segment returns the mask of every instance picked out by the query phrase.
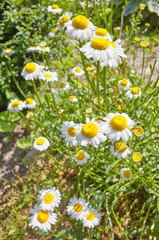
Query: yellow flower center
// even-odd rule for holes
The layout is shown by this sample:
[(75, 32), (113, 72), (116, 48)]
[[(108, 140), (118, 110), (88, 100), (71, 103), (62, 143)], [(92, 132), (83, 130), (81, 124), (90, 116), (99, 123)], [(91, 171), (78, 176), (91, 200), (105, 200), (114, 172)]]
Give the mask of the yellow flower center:
[(27, 98), (26, 100), (26, 104), (32, 104), (33, 103), (33, 99), (31, 98)]
[(82, 15), (77, 15), (77, 16), (73, 18), (72, 23), (73, 26), (78, 29), (84, 29), (88, 27), (89, 23), (88, 19), (84, 16)]
[(35, 48), (35, 46), (29, 46), (29, 48)]
[(101, 36), (107, 36), (107, 30), (103, 28), (98, 28), (95, 32), (96, 35)]
[(44, 41), (40, 42), (40, 46), (43, 47), (47, 46), (46, 45), (46, 43), (47, 42)]
[(132, 174), (130, 170), (125, 170), (123, 173), (124, 177), (128, 179), (131, 178)]
[(92, 74), (92, 76), (94, 79), (97, 75), (97, 72), (95, 70)]
[(118, 116), (115, 116), (111, 119), (110, 124), (113, 129), (119, 131), (123, 131), (127, 126), (127, 122), (126, 118), (120, 115), (116, 115)]
[(52, 201), (53, 203), (54, 197), (52, 193), (47, 193), (44, 197), (44, 199), (45, 203), (50, 204)]
[(53, 76), (50, 74), (46, 74), (48, 73), (44, 74), (44, 77), (47, 78), (51, 78)]
[(110, 41), (109, 42), (116, 50), (116, 44), (115, 46), (114, 42)]
[(25, 68), (26, 72), (31, 73), (33, 73), (36, 69), (36, 65), (34, 63), (30, 62), (26, 64)]
[(45, 143), (45, 139), (41, 138), (40, 138), (35, 142), (39, 145), (43, 145)]
[(79, 73), (80, 71), (81, 73), (81, 69), (80, 68), (76, 68), (75, 71)]
[[(98, 105), (98, 99), (97, 96), (94, 100), (94, 104)], [(103, 102), (103, 98), (101, 97), (99, 99), (101, 105)]]
[(146, 41), (141, 41), (140, 44), (141, 47), (145, 48), (150, 44)]
[(133, 87), (131, 90), (131, 91), (134, 95), (139, 93), (139, 88), (137, 87)]
[(7, 51), (13, 51), (11, 50), (13, 49), (9, 48), (4, 49)]
[(68, 99), (73, 99), (77, 97), (73, 95), (68, 97), (70, 98)]
[(113, 173), (118, 173), (119, 171), (120, 170), (116, 167), (116, 169), (115, 167), (113, 171), (115, 172)]
[(20, 105), (20, 101), (19, 100), (15, 100), (17, 101), (12, 102), (11, 106), (14, 107), (16, 107)]
[(61, 27), (64, 26), (65, 23), (68, 22), (69, 18), (67, 15), (64, 15), (60, 20), (60, 25)]
[(142, 127), (139, 126), (134, 129), (134, 133), (138, 136), (141, 136), (143, 134), (143, 130)]
[(59, 6), (57, 4), (53, 4), (52, 7), (52, 9), (59, 9)]
[(94, 123), (87, 123), (83, 126), (82, 130), (82, 134), (86, 137), (88, 138), (92, 138), (96, 136), (99, 130), (97, 125)]
[(55, 32), (56, 30), (57, 29), (52, 29), (51, 32)]
[(136, 152), (132, 154), (132, 159), (134, 162), (138, 162), (141, 161), (142, 157), (142, 155), (138, 152)]
[(84, 152), (80, 151), (77, 151), (76, 153), (76, 157), (78, 160), (82, 160), (86, 157), (85, 156)]
[(86, 68), (89, 72), (92, 68), (92, 65), (90, 63), (86, 63)]
[(47, 211), (40, 210), (37, 216), (37, 218), (40, 223), (44, 223), (48, 221), (49, 217), (49, 215)]
[(92, 112), (92, 108), (88, 108), (87, 110), (86, 108), (86, 113), (88, 114)]
[(65, 83), (60, 83), (59, 88), (63, 88), (67, 85)]
[(96, 215), (92, 212), (89, 212), (86, 216), (87, 220), (91, 221), (94, 220), (95, 216)]
[(77, 129), (73, 127), (69, 127), (71, 128), (67, 128), (69, 129), (67, 130), (69, 135), (73, 137), (77, 136), (78, 135), (74, 133), (78, 130)]
[(129, 131), (131, 131), (131, 127), (128, 127)]
[(136, 42), (140, 42), (141, 38), (137, 37), (134, 38), (134, 39)]
[(83, 208), (81, 204), (78, 203), (73, 206), (75, 207), (73, 207), (75, 212), (81, 212)]
[(39, 48), (43, 51), (45, 51), (47, 49), (44, 47)]
[(126, 143), (120, 142), (118, 143), (117, 143), (116, 147), (117, 151), (121, 152), (120, 153), (125, 151), (127, 148), (128, 147), (124, 144)]
[(121, 81), (121, 85), (126, 86), (127, 86), (128, 82), (126, 78), (123, 78)]
[(98, 50), (104, 50), (108, 48), (110, 43), (109, 42), (107, 39), (101, 38), (94, 38), (91, 42), (91, 47)]
[(82, 88), (82, 86), (84, 85), (80, 84), (79, 83), (78, 88)]

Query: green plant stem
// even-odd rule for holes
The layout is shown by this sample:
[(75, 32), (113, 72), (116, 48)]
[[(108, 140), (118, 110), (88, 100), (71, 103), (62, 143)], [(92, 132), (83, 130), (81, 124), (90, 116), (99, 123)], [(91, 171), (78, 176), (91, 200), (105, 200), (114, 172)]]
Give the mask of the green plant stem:
[(110, 215), (108, 202), (108, 198), (106, 198), (106, 209), (109, 222), (111, 229), (112, 237), (111, 235), (111, 240), (114, 240), (114, 233), (113, 226)]
[(142, 67), (141, 76), (139, 84), (140, 87), (141, 84), (141, 80), (144, 78), (143, 74), (144, 70), (145, 58), (145, 48), (143, 48), (143, 58)]
[(152, 205), (150, 205), (147, 212), (144, 220), (143, 223), (140, 236), (140, 240), (144, 239), (142, 238), (145, 226), (147, 219), (148, 218), (151, 206)]
[(112, 34), (112, 26), (113, 12), (113, 0), (111, 0), (111, 8), (110, 21), (110, 34)]
[(33, 55), (34, 62), (36, 62), (36, 58), (35, 53), (36, 52), (32, 51), (32, 55)]
[(89, 18), (89, 11), (88, 4), (88, 0), (86, 0), (86, 17)]
[(100, 67), (100, 63), (101, 62), (97, 61), (97, 80), (96, 78), (97, 82), (97, 94), (99, 109), (100, 107), (100, 96), (99, 83)]
[(155, 61), (152, 69), (151, 72), (149, 79), (143, 92), (144, 94), (146, 92), (147, 88), (148, 88), (151, 81), (152, 76), (157, 62), (157, 58)]
[[(54, 95), (52, 92), (53, 91), (51, 91), (51, 95), (53, 102), (54, 107), (57, 113), (58, 113), (58, 109), (57, 106)], [(51, 90), (51, 84), (49, 81), (48, 83), (50, 90)]]
[(46, 149), (45, 152), (54, 162), (55, 160), (55, 163), (59, 166), (63, 167), (63, 165), (62, 164), (57, 161), (59, 160), (56, 160)]

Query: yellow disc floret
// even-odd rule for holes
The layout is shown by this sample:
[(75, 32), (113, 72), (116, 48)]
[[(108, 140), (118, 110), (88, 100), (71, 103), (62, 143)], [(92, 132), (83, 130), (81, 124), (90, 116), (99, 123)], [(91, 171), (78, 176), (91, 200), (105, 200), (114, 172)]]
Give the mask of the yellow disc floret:
[(82, 133), (85, 137), (90, 138), (91, 138), (95, 137), (98, 133), (99, 130), (97, 125), (94, 123), (87, 123), (83, 126), (82, 131)]
[(59, 25), (60, 23), (60, 25), (62, 28), (67, 21), (68, 23), (69, 17), (66, 15), (64, 15), (60, 20)]
[(82, 15), (77, 15), (77, 16), (73, 18), (72, 23), (73, 26), (78, 29), (84, 29), (88, 27), (89, 23), (88, 19), (84, 16)]
[(63, 88), (67, 85), (65, 83), (60, 83), (59, 88)]
[(33, 99), (31, 98), (27, 98), (26, 100), (26, 104), (32, 104), (33, 103)]
[(127, 126), (127, 119), (121, 115), (116, 115), (118, 116), (115, 116), (111, 119), (110, 124), (113, 129), (119, 131), (123, 131)]
[(109, 45), (110, 43), (116, 50), (116, 45), (113, 43), (115, 42), (109, 41)]
[(143, 128), (139, 126), (137, 127), (135, 127), (134, 132), (136, 136), (142, 136), (143, 134)]
[(91, 221), (94, 220), (95, 216), (96, 215), (92, 212), (89, 212), (86, 216), (87, 220)]
[(57, 4), (53, 4), (52, 7), (52, 9), (59, 9), (59, 6)]
[(20, 105), (20, 101), (18, 100), (17, 100), (11, 103), (12, 108), (13, 107), (16, 107)]
[(49, 215), (47, 211), (40, 210), (37, 216), (37, 218), (40, 223), (44, 223), (48, 221), (49, 217)]
[(68, 99), (75, 99), (77, 97), (73, 95), (68, 97), (70, 98)]
[(134, 41), (139, 42), (140, 42), (141, 38), (137, 37), (136, 38), (135, 36)]
[(43, 145), (45, 143), (45, 139), (41, 138), (40, 138), (35, 142), (39, 145)]
[(129, 179), (130, 177), (131, 179), (132, 174), (130, 170), (126, 169), (128, 170), (124, 170), (123, 174), (125, 178)]
[(73, 137), (77, 136), (78, 135), (74, 133), (78, 130), (74, 127), (70, 127), (71, 128), (67, 128), (69, 129), (67, 130), (69, 135)]
[(120, 142), (118, 143), (117, 143), (116, 147), (117, 151), (121, 152), (120, 153), (124, 152), (127, 148), (128, 147), (124, 144), (126, 143)]
[(73, 207), (75, 212), (81, 212), (83, 208), (81, 204), (78, 203), (73, 206), (75, 207)]
[(135, 94), (139, 94), (139, 88), (137, 87), (133, 87), (131, 90), (131, 91), (135, 96)]
[(146, 41), (142, 41), (141, 40), (140, 45), (142, 48), (145, 48), (150, 44)]
[(48, 73), (44, 74), (44, 77), (47, 78), (51, 78), (53, 76), (50, 74), (46, 74)]
[(76, 68), (75, 71), (79, 73), (81, 72), (81, 69), (80, 68)]
[(128, 82), (129, 81), (125, 78), (124, 77), (121, 81), (121, 85), (126, 86), (127, 86)]
[(54, 197), (52, 193), (47, 193), (44, 197), (44, 199), (45, 203), (50, 204), (52, 201), (53, 203)]
[(13, 51), (11, 50), (13, 49), (9, 48), (4, 49), (7, 51)]
[(107, 32), (108, 33), (106, 29), (102, 28), (98, 28), (95, 32), (96, 35), (101, 36), (107, 36)]
[(134, 162), (138, 162), (141, 161), (142, 157), (142, 155), (138, 152), (136, 152), (132, 154), (132, 159)]
[(86, 157), (85, 156), (84, 152), (80, 151), (77, 151), (76, 153), (76, 157), (78, 160), (82, 160)]
[(33, 73), (36, 69), (36, 65), (34, 63), (30, 62), (26, 64), (25, 68), (26, 72), (31, 73)]
[(108, 48), (110, 43), (111, 42), (106, 39), (102, 38), (94, 38), (91, 42), (91, 47), (98, 50), (104, 50)]

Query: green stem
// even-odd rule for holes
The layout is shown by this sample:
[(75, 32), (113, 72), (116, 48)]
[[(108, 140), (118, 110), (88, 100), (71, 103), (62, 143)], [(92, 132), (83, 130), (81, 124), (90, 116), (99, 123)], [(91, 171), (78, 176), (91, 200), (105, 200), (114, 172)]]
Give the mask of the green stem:
[(88, 0), (86, 0), (86, 17), (89, 18), (89, 11), (88, 4)]
[(149, 79), (143, 92), (144, 94), (146, 92), (147, 88), (148, 88), (151, 81), (152, 76), (157, 62), (157, 58), (155, 61), (152, 69), (151, 72)]
[(35, 53), (36, 52), (32, 51), (32, 55), (33, 55), (34, 62), (36, 62), (36, 58)]
[(63, 165), (62, 164), (57, 161), (59, 160), (56, 160), (46, 149), (45, 152), (54, 162), (55, 160), (55, 163), (59, 166), (63, 167)]
[(145, 60), (145, 48), (143, 48), (143, 58), (142, 67), (141, 76), (140, 80), (139, 85), (141, 84), (141, 80), (142, 80), (144, 76), (143, 75), (144, 68)]
[(112, 34), (112, 26), (113, 12), (113, 0), (111, 0), (111, 8), (110, 21), (110, 34)]
[(100, 67), (100, 63), (101, 62), (97, 61), (97, 94), (99, 109), (100, 107), (100, 96), (99, 83)]
[(142, 238), (145, 226), (147, 219), (148, 218), (151, 206), (152, 205), (150, 205), (147, 212), (144, 220), (143, 223), (140, 236), (140, 240), (144, 239)]
[[(51, 94), (54, 106), (57, 113), (58, 113), (58, 109), (57, 106), (54, 95), (51, 90), (51, 93)], [(51, 89), (51, 84), (52, 83), (48, 82), (49, 88)]]

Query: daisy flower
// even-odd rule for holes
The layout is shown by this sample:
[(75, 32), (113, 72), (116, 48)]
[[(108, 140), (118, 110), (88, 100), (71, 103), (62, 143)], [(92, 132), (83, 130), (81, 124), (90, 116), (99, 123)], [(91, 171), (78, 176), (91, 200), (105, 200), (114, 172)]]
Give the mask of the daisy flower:
[(75, 146), (77, 145), (76, 135), (77, 136), (76, 132), (78, 129), (78, 125), (76, 124), (72, 121), (68, 122), (70, 121), (66, 121), (65, 123), (64, 121), (60, 129), (60, 130), (62, 134), (62, 137), (64, 137), (66, 142), (66, 144), (67, 148), (69, 144)]
[(59, 190), (54, 187), (51, 188), (46, 190), (44, 189), (40, 191), (39, 190), (38, 199), (40, 209), (49, 211), (53, 211), (55, 207), (58, 207), (61, 200), (61, 195)]
[(50, 145), (50, 144), (47, 138), (44, 137), (40, 137), (38, 138), (34, 141), (33, 146), (36, 150), (42, 151), (47, 149)]
[(140, 88), (136, 87), (132, 87), (131, 90), (129, 90), (126, 94), (127, 97), (131, 99), (135, 99), (141, 96), (142, 94)]
[(127, 180), (131, 180), (132, 176), (132, 173), (130, 169), (128, 168), (122, 168), (120, 171), (120, 173), (123, 179), (129, 181)]
[(29, 119), (33, 117), (33, 113), (32, 112), (28, 112), (26, 115), (26, 118)]
[(36, 46), (30, 46), (26, 49), (26, 52), (29, 52), (27, 53), (31, 52), (36, 51)]
[(66, 31), (66, 35), (70, 38), (72, 38), (80, 41), (81, 42), (82, 42), (89, 39), (92, 34), (95, 27), (85, 16), (81, 15), (77, 15), (77, 16), (72, 19), (73, 20), (68, 21), (65, 25), (67, 27)]
[(142, 127), (138, 126), (134, 128), (134, 134), (137, 136), (143, 136), (144, 132)]
[(106, 122), (106, 126), (105, 126), (107, 130), (106, 129), (106, 133), (111, 141), (112, 139), (113, 143), (115, 141), (119, 141), (121, 138), (123, 142), (127, 142), (132, 135), (131, 131), (128, 129), (133, 127), (135, 123), (134, 122), (127, 114), (123, 113), (122, 114), (116, 113), (108, 113), (105, 118), (103, 118)]
[(50, 38), (54, 37), (58, 37), (59, 35), (58, 36), (59, 29), (57, 28), (53, 29), (52, 28), (51, 32), (48, 33), (48, 37)]
[(86, 112), (87, 114), (92, 113), (92, 108), (88, 108), (87, 110), (86, 108)]
[(73, 160), (74, 158), (76, 162), (81, 165), (82, 164), (87, 162), (87, 161), (90, 157), (90, 155), (83, 151), (79, 150), (79, 152), (78, 150), (73, 158)]
[(78, 89), (80, 89), (84, 86), (82, 84), (78, 84), (77, 88), (78, 86)]
[(36, 102), (31, 98), (27, 98), (24, 103), (25, 104), (25, 108), (32, 109), (34, 109), (36, 106)]
[(136, 152), (132, 154), (132, 160), (135, 162), (140, 162), (142, 158), (142, 155), (138, 152)]
[(15, 53), (15, 51), (10, 48), (6, 48), (5, 50), (4, 48), (2, 52), (5, 53), (9, 54), (10, 55)]
[(50, 52), (50, 48), (49, 47), (45, 47), (37, 46), (36, 49), (37, 52), (43, 54), (41, 53), (45, 54), (46, 52)]
[(23, 69), (21, 74), (24, 78), (26, 80), (33, 80), (38, 78), (43, 68), (43, 66), (41, 66), (33, 62), (28, 62), (30, 63), (27, 63)]
[(118, 87), (123, 90), (128, 90), (130, 85), (130, 83), (126, 78), (122, 78), (118, 83)]
[(59, 114), (62, 114), (64, 111), (64, 109), (59, 109)]
[(130, 151), (130, 150), (126, 144), (122, 142), (117, 142), (119, 143), (115, 144), (115, 148), (114, 150), (114, 145), (110, 146), (110, 150), (113, 156), (117, 157), (118, 158), (126, 158), (128, 154), (132, 153)]
[(58, 90), (60, 91), (64, 91), (70, 88), (70, 86), (69, 82), (61, 82), (58, 86)]
[(32, 216), (28, 218), (30, 220), (29, 224), (32, 228), (37, 227), (41, 230), (45, 231), (46, 232), (51, 231), (51, 224), (53, 224), (54, 225), (57, 221), (57, 214), (51, 212), (45, 211), (40, 209), (38, 205), (35, 205), (33, 209), (30, 210), (32, 211), (30, 211), (32, 215)]
[(76, 102), (78, 102), (78, 98), (77, 100), (76, 96), (72, 95), (73, 96), (69, 96), (69, 101), (73, 103)]
[(59, 6), (56, 4), (52, 4), (54, 5), (48, 6), (47, 10), (48, 12), (52, 12), (54, 14), (60, 14), (62, 11), (61, 7), (60, 9)]
[(65, 12), (59, 19), (57, 23), (58, 27), (61, 28), (65, 27), (65, 25), (70, 19), (72, 15), (73, 14), (69, 12)]
[(12, 99), (8, 106), (7, 110), (9, 110), (11, 112), (18, 112), (22, 110), (23, 110), (23, 109), (25, 106), (23, 102), (19, 100), (15, 99), (13, 101)]
[[(97, 96), (93, 101), (95, 105), (99, 105)], [(100, 104), (103, 104), (103, 98), (101, 97), (99, 97)]]
[(72, 73), (76, 76), (78, 77), (83, 75), (84, 73), (84, 72), (81, 68), (77, 67), (75, 67), (72, 69)]
[(88, 208), (90, 209), (86, 211), (82, 220), (82, 221), (84, 225), (84, 227), (93, 228), (98, 225), (99, 225), (101, 218), (101, 214), (97, 212), (97, 210), (91, 207)]
[(67, 207), (67, 211), (68, 215), (69, 215), (74, 219), (78, 220), (82, 220), (85, 212), (87, 208), (87, 204), (85, 199), (81, 198), (78, 198), (78, 199), (74, 197), (71, 199), (70, 199)]
[(117, 67), (121, 62), (121, 58), (119, 57), (124, 57), (124, 58), (128, 57), (124, 54), (124, 50), (119, 43), (120, 43), (120, 39), (114, 42), (108, 40), (101, 37), (100, 37), (92, 39), (90, 42), (88, 42), (83, 46), (80, 48), (80, 51), (84, 52), (84, 54), (87, 58), (91, 58), (94, 60), (91, 62), (95, 63), (94, 62), (100, 61), (101, 68), (102, 67), (109, 65), (112, 69), (112, 67)]
[(78, 143), (82, 146), (87, 146), (85, 145), (90, 144), (94, 147), (97, 148), (99, 146), (100, 142), (105, 142), (107, 138), (106, 137), (104, 134), (105, 132), (105, 127), (102, 123), (98, 124), (95, 120), (95, 118), (94, 117), (91, 121), (89, 118), (86, 118), (86, 124), (80, 124), (79, 129), (77, 132), (77, 139)]
[(41, 41), (39, 45), (42, 47), (44, 47), (48, 44), (44, 41), (42, 41), (42, 43)]
[(141, 40), (141, 38), (139, 37), (135, 37), (134, 40), (136, 42), (140, 42)]
[(51, 82), (58, 81), (58, 76), (57, 72), (45, 71), (46, 72), (42, 72), (39, 77), (40, 79), (45, 81), (46, 79), (47, 82)]
[(107, 30), (103, 28), (96, 28), (96, 29), (93, 33), (93, 34), (92, 38), (96, 38), (101, 37), (109, 40), (112, 41), (113, 37), (109, 34)]

